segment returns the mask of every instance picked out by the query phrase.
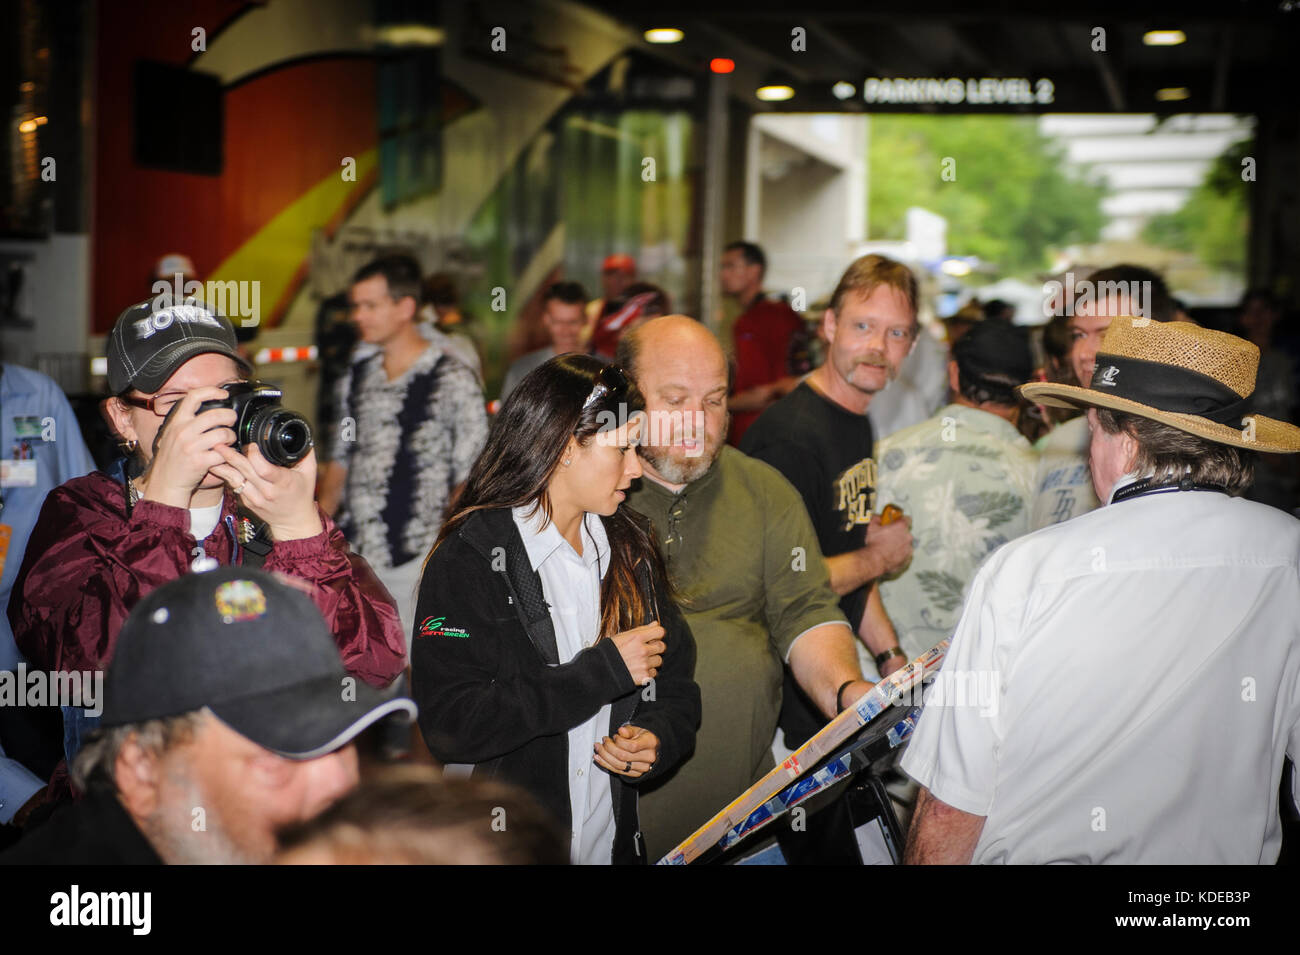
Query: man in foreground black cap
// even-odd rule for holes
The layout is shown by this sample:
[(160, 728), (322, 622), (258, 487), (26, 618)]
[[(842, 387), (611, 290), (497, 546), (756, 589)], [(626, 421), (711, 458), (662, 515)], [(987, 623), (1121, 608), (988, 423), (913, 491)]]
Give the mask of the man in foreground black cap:
[(287, 579), (235, 566), (185, 576), (153, 591), (135, 607), (123, 628), (106, 675), (101, 728), (85, 744), (72, 765), (73, 780), (86, 797), (55, 815), (0, 858), (4, 864), (139, 864), (262, 863), (271, 861), (278, 827), (310, 818), (356, 785), (359, 771), (353, 739), (373, 722), (396, 712), (411, 720), (417, 709), (410, 699), (376, 690), (346, 673), (326, 624), (310, 599)]

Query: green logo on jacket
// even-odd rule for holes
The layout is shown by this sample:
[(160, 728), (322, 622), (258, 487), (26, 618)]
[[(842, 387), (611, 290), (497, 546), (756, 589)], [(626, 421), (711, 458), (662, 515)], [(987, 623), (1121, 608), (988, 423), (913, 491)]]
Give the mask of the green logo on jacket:
[(468, 632), (461, 628), (444, 626), (445, 617), (435, 617), (429, 616), (422, 622), (419, 629), (418, 636), (446, 636), (458, 638), (469, 638)]

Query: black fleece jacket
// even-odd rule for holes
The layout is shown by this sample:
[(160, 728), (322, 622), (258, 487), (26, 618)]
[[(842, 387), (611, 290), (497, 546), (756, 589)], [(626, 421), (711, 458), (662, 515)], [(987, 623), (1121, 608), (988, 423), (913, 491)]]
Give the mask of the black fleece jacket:
[(436, 549), (426, 565), (419, 591), (412, 654), (412, 695), (419, 705), (419, 725), (432, 755), (446, 763), (475, 763), (474, 775), (506, 781), (526, 789), (567, 828), (571, 823), (568, 777), (568, 730), (593, 717), (606, 702), (612, 704), (609, 735), (628, 722), (655, 733), (660, 743), (657, 761), (648, 773), (634, 780), (611, 773), (611, 794), (616, 824), (612, 863), (646, 863), (636, 807), (636, 785), (657, 778), (692, 753), (701, 713), (699, 688), (693, 680), (696, 652), (692, 633), (673, 601), (655, 594), (647, 572), (640, 573), (642, 589), (658, 607), (656, 617), (666, 631), (664, 656), (651, 693), (636, 686), (613, 641), (604, 638), (560, 666), (556, 639), (539, 575), (533, 570), (509, 508), (474, 513)]

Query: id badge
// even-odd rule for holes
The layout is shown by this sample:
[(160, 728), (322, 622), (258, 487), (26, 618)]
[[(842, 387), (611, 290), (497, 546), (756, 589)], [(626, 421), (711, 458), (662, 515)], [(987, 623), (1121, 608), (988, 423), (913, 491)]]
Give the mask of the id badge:
[(42, 438), (42, 420), (39, 416), (31, 415), (29, 416), (12, 416), (16, 438), (21, 439)]
[(34, 487), (37, 483), (38, 472), (36, 460), (26, 460), (0, 459), (0, 487), (12, 488), (17, 487)]

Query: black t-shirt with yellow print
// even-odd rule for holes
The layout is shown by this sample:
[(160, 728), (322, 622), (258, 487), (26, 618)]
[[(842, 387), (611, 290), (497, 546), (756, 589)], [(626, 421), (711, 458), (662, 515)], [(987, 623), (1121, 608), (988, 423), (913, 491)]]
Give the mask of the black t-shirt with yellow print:
[[(832, 557), (865, 545), (866, 527), (875, 508), (876, 465), (873, 456), (873, 433), (868, 417), (851, 412), (820, 394), (805, 381), (766, 410), (745, 433), (740, 450), (777, 468), (796, 489), (808, 511), (824, 556)], [(826, 721), (802, 695), (787, 672), (781, 723), (788, 747), (797, 747)], [(866, 585), (840, 598), (840, 608), (856, 632), (865, 609), (868, 590)]]
[[(824, 557), (837, 556), (865, 545), (865, 532), (875, 506), (876, 465), (873, 456), (873, 433), (868, 417), (854, 413), (829, 400), (805, 382), (767, 409), (747, 432), (740, 450), (777, 468), (797, 490), (809, 511)], [(856, 629), (864, 610), (867, 591), (865, 586), (841, 598), (841, 608)]]

